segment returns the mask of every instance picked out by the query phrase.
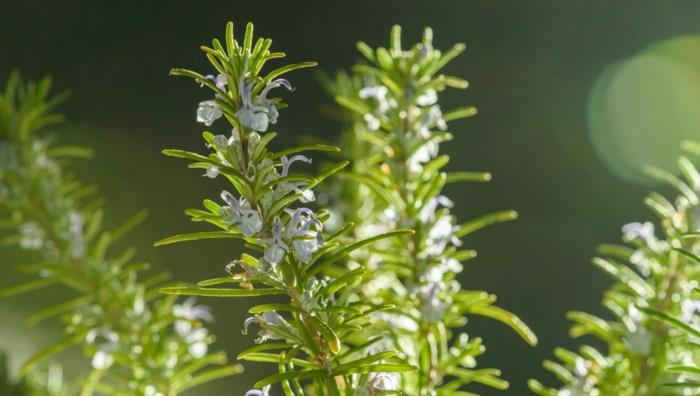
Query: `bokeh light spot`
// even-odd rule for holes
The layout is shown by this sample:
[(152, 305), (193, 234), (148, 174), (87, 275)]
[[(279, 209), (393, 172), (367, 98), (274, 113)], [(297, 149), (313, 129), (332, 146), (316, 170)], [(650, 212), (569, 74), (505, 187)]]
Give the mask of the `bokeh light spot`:
[(642, 168), (647, 165), (654, 165), (670, 170), (675, 169), (674, 162), (680, 151), (680, 142), (685, 139), (700, 140), (700, 37), (691, 36), (675, 39), (653, 45), (638, 55), (610, 66), (604, 70), (594, 85), (588, 100), (588, 112), (589, 130), (594, 148), (605, 164), (617, 175), (628, 181), (651, 185), (654, 181), (643, 175)]

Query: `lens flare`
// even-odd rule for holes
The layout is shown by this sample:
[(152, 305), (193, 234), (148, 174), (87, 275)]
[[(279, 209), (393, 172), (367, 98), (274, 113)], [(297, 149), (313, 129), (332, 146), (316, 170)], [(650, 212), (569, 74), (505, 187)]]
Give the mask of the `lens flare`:
[(692, 36), (678, 38), (650, 46), (638, 55), (610, 66), (603, 71), (593, 86), (588, 101), (588, 113), (589, 129), (593, 146), (605, 164), (617, 175), (630, 182), (645, 184), (651, 184), (650, 179), (643, 174), (642, 168), (649, 164), (671, 170), (679, 151), (680, 142), (685, 139), (700, 140), (700, 37)]

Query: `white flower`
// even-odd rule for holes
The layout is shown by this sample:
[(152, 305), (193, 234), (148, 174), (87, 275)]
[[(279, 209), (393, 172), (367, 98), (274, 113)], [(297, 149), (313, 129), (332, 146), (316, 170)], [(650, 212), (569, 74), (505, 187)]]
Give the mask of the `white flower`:
[(622, 227), (623, 237), (626, 241), (633, 241), (638, 239), (644, 242), (650, 249), (655, 250), (658, 245), (658, 242), (654, 235), (654, 227), (652, 223), (648, 222), (643, 223), (633, 222)]
[(144, 389), (144, 396), (164, 396), (163, 393), (159, 392), (155, 386), (151, 385), (147, 385)]
[(94, 368), (98, 370), (104, 370), (110, 367), (113, 363), (113, 357), (108, 351), (100, 349), (94, 354), (92, 358), (91, 363)]
[(269, 124), (275, 124), (279, 114), (274, 100), (266, 98), (269, 92), (272, 88), (283, 87), (290, 91), (294, 91), (291, 85), (286, 79), (278, 79), (270, 81), (254, 99), (252, 93), (255, 83), (246, 83), (243, 75), (239, 84), (239, 93), (242, 103), (236, 114), (242, 125), (254, 131), (263, 132), (267, 131)]
[(433, 105), (429, 110), (424, 123), (429, 126), (434, 125), (439, 129), (443, 131), (447, 129), (447, 124), (442, 115), (441, 108), (437, 105)]
[(388, 93), (388, 89), (384, 86), (379, 85), (375, 86), (366, 87), (362, 88), (359, 92), (359, 97), (363, 99), (367, 99), (371, 98), (375, 100), (377, 105), (377, 110), (379, 113), (383, 113), (387, 112), (390, 108), (395, 106), (396, 102), (392, 99), (387, 98)]
[(292, 241), (295, 256), (304, 263), (308, 263), (311, 259), (312, 255), (323, 245), (322, 228), (321, 222), (316, 219), (314, 214), (310, 209), (304, 208), (300, 208), (293, 211), (286, 211), (290, 214), (291, 218), (287, 228), (287, 240)]
[(409, 159), (408, 164), (409, 170), (413, 172), (420, 172), (422, 169), (422, 164), (428, 162), (434, 158), (438, 153), (439, 147), (437, 143), (433, 141), (427, 141), (417, 149)]
[(144, 396), (163, 396), (163, 394), (162, 393), (158, 391), (156, 387), (152, 385), (146, 385), (144, 389)]
[(628, 309), (628, 316), (631, 321), (633, 326), (627, 334), (625, 338), (626, 344), (632, 353), (642, 356), (648, 355), (651, 351), (653, 335), (642, 326), (643, 315), (634, 305), (630, 305)]
[(424, 318), (429, 322), (435, 322), (442, 319), (445, 311), (448, 307), (446, 303), (440, 299), (439, 291), (446, 288), (446, 286), (442, 281), (437, 283), (429, 283), (420, 287), (418, 291), (421, 297), (422, 303), (421, 308), (421, 312)]
[(264, 387), (263, 386), (262, 390), (252, 389), (247, 391), (244, 396), (270, 396), (270, 393), (271, 385), (268, 385)]
[(682, 320), (688, 323), (691, 323), (696, 313), (700, 313), (700, 300), (693, 300), (687, 299), (683, 300), (681, 304)]
[(459, 227), (453, 226), (453, 218), (449, 215), (443, 215), (435, 222), (428, 233), (428, 237), (426, 243), (425, 251), (427, 254), (432, 256), (441, 254), (445, 249), (449, 243), (451, 243), (456, 246), (461, 246), (461, 241), (454, 235), (454, 231)]
[(23, 224), (19, 227), (20, 236), (19, 245), (22, 249), (32, 250), (36, 250), (40, 249), (44, 246), (45, 240), (45, 234), (41, 227), (37, 223), (31, 222)]
[(433, 89), (428, 89), (421, 95), (416, 98), (416, 103), (420, 106), (427, 106), (432, 105), (436, 103), (438, 98), (437, 95), (436, 91)]
[(435, 213), (438, 207), (441, 206), (448, 208), (452, 208), (454, 204), (450, 199), (441, 195), (430, 199), (423, 207), (419, 213), (418, 217), (420, 221), (425, 223), (433, 221), (436, 219)]
[(92, 329), (86, 334), (85, 341), (89, 344), (93, 344), (97, 341), (103, 343), (115, 344), (118, 342), (119, 338), (118, 334), (113, 331), (108, 327), (102, 327), (100, 328)]
[(580, 378), (587, 376), (588, 372), (588, 362), (582, 358), (578, 357), (575, 362), (574, 369), (574, 374), (575, 374)]
[(369, 391), (368, 395), (375, 395), (386, 394), (384, 392), (397, 391), (399, 387), (400, 376), (396, 373), (370, 373), (369, 387), (368, 391)]
[(192, 330), (187, 334), (185, 335), (184, 339), (188, 346), (188, 351), (191, 356), (196, 359), (202, 358), (206, 355), (208, 348), (207, 340), (208, 334), (208, 330), (205, 328), (198, 328)]
[(429, 283), (437, 283), (442, 282), (446, 273), (450, 272), (454, 273), (458, 273), (462, 271), (463, 267), (460, 262), (452, 258), (447, 258), (442, 260), (443, 261), (436, 265), (431, 266), (421, 277), (421, 279)]
[(379, 130), (381, 124), (379, 119), (370, 113), (366, 113), (363, 117), (364, 120), (370, 130), (375, 131)]
[(274, 222), (273, 220), (272, 238), (261, 240), (267, 245), (264, 251), (264, 260), (274, 266), (280, 262), (281, 262), (284, 257), (289, 250), (289, 248), (282, 239), (282, 224), (279, 217), (275, 217)]
[(221, 195), (222, 199), (230, 205), (222, 206), (220, 214), (223, 220), (236, 227), (244, 236), (249, 237), (259, 232), (263, 228), (262, 219), (260, 213), (256, 210), (251, 208), (249, 202), (243, 197), (237, 200), (233, 195), (224, 190)]
[(177, 319), (174, 324), (174, 327), (177, 333), (186, 338), (192, 331), (193, 327), (193, 322), (200, 321), (210, 322), (213, 320), (213, 316), (209, 307), (202, 305), (195, 305), (196, 299), (192, 297), (185, 300), (182, 304), (177, 304), (173, 305), (172, 310), (173, 316)]
[(71, 257), (75, 258), (79, 257), (83, 255), (85, 251), (85, 246), (83, 234), (83, 230), (84, 224), (83, 217), (80, 213), (76, 212), (71, 212), (69, 215), (69, 231), (70, 251), (69, 253)]
[(199, 103), (197, 110), (197, 122), (203, 123), (207, 126), (211, 126), (213, 123), (215, 121), (223, 116), (223, 112), (213, 100), (208, 100)]
[(88, 344), (96, 344), (97, 350), (92, 358), (91, 364), (95, 369), (102, 370), (109, 368), (113, 363), (112, 351), (118, 347), (119, 335), (107, 327), (98, 328), (90, 330), (86, 335), (85, 339)]

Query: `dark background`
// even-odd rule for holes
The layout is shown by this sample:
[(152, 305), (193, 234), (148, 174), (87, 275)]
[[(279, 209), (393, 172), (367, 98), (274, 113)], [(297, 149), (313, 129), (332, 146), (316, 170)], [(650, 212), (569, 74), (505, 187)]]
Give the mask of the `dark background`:
[[(112, 225), (144, 206), (152, 215), (132, 236), (130, 242), (140, 247), (141, 256), (174, 273), (175, 278), (192, 281), (218, 276), (239, 248), (224, 242), (205, 242), (153, 249), (152, 240), (195, 228), (182, 213), (185, 208), (198, 206), (202, 198), (217, 196), (222, 185), (204, 180), (197, 171), (188, 171), (181, 162), (163, 157), (158, 151), (167, 147), (201, 149), (201, 126), (194, 121), (195, 104), (209, 95), (190, 81), (168, 77), (169, 67), (180, 66), (211, 72), (197, 46), (222, 35), (226, 21), (235, 20), (239, 35), (245, 22), (254, 21), (257, 33), (274, 39), (273, 49), (287, 52), (289, 61), (318, 60), (321, 69), (330, 72), (349, 66), (359, 58), (353, 44), (361, 39), (373, 46), (386, 45), (391, 24), (403, 24), (405, 44), (419, 39), (423, 26), (434, 27), (436, 47), (447, 48), (455, 42), (466, 42), (469, 50), (449, 66), (446, 72), (470, 79), (470, 90), (445, 94), (443, 109), (474, 103), (479, 109), (479, 116), (451, 124), (455, 140), (441, 149), (452, 156), (451, 170), (490, 170), (496, 179), (488, 184), (460, 185), (447, 191), (456, 203), (454, 212), (462, 221), (491, 211), (513, 208), (520, 212), (520, 220), (471, 235), (464, 243), (479, 250), (480, 256), (467, 264), (461, 279), (465, 288), (478, 288), (498, 294), (500, 305), (520, 315), (540, 337), (540, 345), (530, 349), (511, 331), (497, 322), (475, 319), (468, 326), (469, 333), (483, 337), (489, 350), (480, 360), (481, 367), (499, 367), (512, 385), (505, 395), (526, 395), (525, 379), (535, 377), (554, 383), (540, 366), (556, 345), (576, 346), (567, 334), (566, 310), (579, 309), (602, 314), (598, 301), (609, 280), (588, 263), (597, 243), (618, 241), (620, 227), (630, 221), (652, 218), (641, 202), (646, 187), (617, 178), (596, 153), (590, 140), (586, 113), (588, 95), (597, 77), (610, 64), (636, 54), (654, 42), (700, 31), (700, 2), (688, 1), (503, 0), (437, 1), (142, 1), (0, 1), (0, 80), (16, 67), (29, 77), (53, 74), (57, 88), (71, 90), (72, 98), (62, 109), (69, 119), (62, 131), (62, 140), (95, 148), (96, 159), (77, 165), (81, 176), (100, 185), (107, 199), (108, 221)], [(296, 89), (275, 130), (279, 131), (278, 148), (308, 134), (332, 140), (339, 134), (339, 125), (319, 114), (320, 107), (331, 103), (311, 71), (301, 71), (289, 76)], [(57, 335), (57, 326), (26, 332), (20, 318), (50, 298), (42, 294), (3, 301), (0, 307), (0, 348), (12, 351), (15, 363)], [(215, 307), (217, 322), (212, 326), (221, 346), (232, 355), (251, 343), (253, 337), (240, 335), (247, 300), (205, 301)], [(240, 394), (264, 374), (252, 364), (245, 375), (220, 382), (210, 394)], [(15, 275), (0, 254), (3, 266), (0, 286), (13, 283)], [(485, 395), (499, 392), (480, 389)]]

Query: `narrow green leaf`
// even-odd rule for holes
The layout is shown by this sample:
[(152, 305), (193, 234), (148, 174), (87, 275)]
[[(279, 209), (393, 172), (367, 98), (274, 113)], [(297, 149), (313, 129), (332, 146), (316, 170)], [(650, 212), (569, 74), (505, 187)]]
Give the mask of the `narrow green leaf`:
[(466, 235), (491, 225), (502, 222), (511, 221), (517, 219), (517, 212), (510, 210), (488, 214), (463, 224), (455, 233), (455, 236), (462, 237)]
[(309, 151), (317, 151), (336, 152), (340, 152), (340, 148), (336, 146), (317, 144), (313, 145), (309, 145), (294, 147), (287, 149), (281, 151), (274, 154), (274, 158), (280, 158), (283, 156), (293, 154), (300, 152)]
[(13, 286), (0, 290), (0, 298), (5, 298), (28, 292), (36, 290), (56, 284), (58, 280), (51, 278), (45, 278), (41, 279), (35, 280), (29, 282)]
[(174, 287), (168, 287), (160, 289), (160, 292), (165, 294), (199, 296), (224, 297), (248, 297), (269, 295), (284, 294), (283, 291), (275, 289), (243, 289), (221, 288), (209, 288), (197, 287), (178, 286)]
[(21, 373), (26, 374), (38, 363), (41, 361), (59, 353), (73, 346), (83, 342), (85, 336), (89, 330), (84, 330), (73, 335), (61, 341), (52, 344), (38, 352), (30, 358), (21, 366), (20, 371)]
[(214, 286), (222, 284), (232, 283), (236, 283), (240, 281), (238, 280), (237, 280), (230, 276), (226, 277), (222, 277), (209, 279), (201, 281), (197, 283), (197, 286), (201, 287)]
[(87, 148), (74, 146), (62, 146), (58, 147), (54, 147), (47, 150), (48, 155), (55, 158), (62, 157), (67, 157), (88, 159), (93, 157), (93, 151)]
[(468, 107), (463, 107), (452, 110), (445, 113), (444, 112), (443, 119), (448, 122), (464, 118), (475, 116), (478, 112), (477, 108), (473, 106), (466, 106)]
[(205, 239), (240, 239), (244, 236), (242, 234), (238, 233), (223, 231), (213, 231), (209, 232), (201, 232), (175, 235), (158, 241), (154, 243), (154, 247), (177, 243), (188, 241), (200, 240)]
[(679, 319), (673, 317), (666, 313), (657, 310), (644, 307), (638, 307), (639, 310), (645, 313), (654, 318), (662, 321), (679, 329), (692, 336), (696, 337), (700, 337), (700, 329), (685, 322)]
[(398, 236), (414, 234), (414, 230), (397, 230), (381, 234), (355, 242), (331, 253), (330, 257), (325, 258), (316, 264), (314, 260), (310, 261), (307, 265), (305, 269), (309, 276), (313, 275), (321, 271), (328, 266), (332, 264), (353, 251), (381, 240)]
[(36, 312), (29, 316), (26, 320), (27, 325), (31, 327), (43, 320), (51, 317), (91, 303), (95, 298), (91, 295), (85, 295), (49, 307)]
[(274, 303), (269, 304), (264, 304), (253, 307), (249, 309), (249, 313), (255, 314), (260, 313), (271, 311), (286, 311), (304, 313), (305, 311), (298, 307), (288, 304)]
[(185, 382), (175, 388), (173, 391), (179, 393), (208, 382), (242, 373), (243, 371), (243, 366), (237, 364), (213, 369), (194, 375)]
[(318, 378), (322, 378), (327, 375), (327, 371), (322, 369), (318, 369), (314, 370), (292, 371), (281, 373), (274, 374), (264, 378), (256, 383), (254, 386), (259, 389), (272, 384), (285, 380), (296, 380)]
[(465, 182), (487, 182), (492, 179), (492, 175), (487, 172), (448, 172), (447, 175), (446, 183)]
[(497, 320), (507, 325), (520, 335), (522, 339), (530, 345), (533, 346), (537, 345), (538, 340), (536, 336), (532, 331), (519, 317), (512, 313), (496, 306), (489, 305), (487, 306), (479, 306), (471, 308), (470, 312)]

